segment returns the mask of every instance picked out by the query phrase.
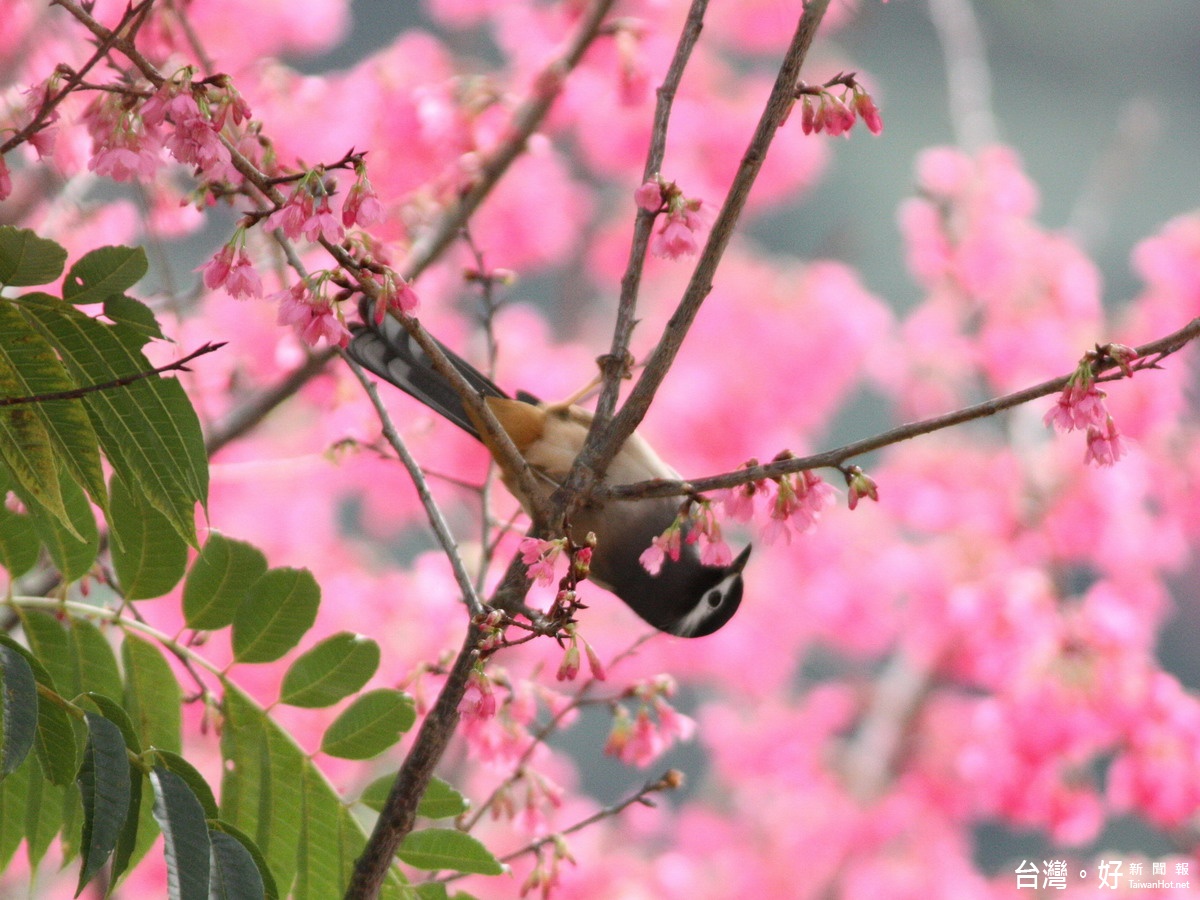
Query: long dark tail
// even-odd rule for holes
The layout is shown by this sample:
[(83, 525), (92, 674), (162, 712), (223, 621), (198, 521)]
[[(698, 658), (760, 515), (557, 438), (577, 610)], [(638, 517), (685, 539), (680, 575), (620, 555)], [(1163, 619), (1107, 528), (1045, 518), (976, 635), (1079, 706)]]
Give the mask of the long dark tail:
[[(346, 349), (346, 354), (370, 372), (401, 389), (477, 438), (479, 434), (467, 415), (463, 404), (446, 379), (434, 370), (431, 359), (396, 320), (388, 316), (379, 324), (361, 324), (351, 326), (352, 337)], [(505, 393), (483, 374), (437, 341), (448, 359), (470, 384), (484, 396), (507, 397)]]

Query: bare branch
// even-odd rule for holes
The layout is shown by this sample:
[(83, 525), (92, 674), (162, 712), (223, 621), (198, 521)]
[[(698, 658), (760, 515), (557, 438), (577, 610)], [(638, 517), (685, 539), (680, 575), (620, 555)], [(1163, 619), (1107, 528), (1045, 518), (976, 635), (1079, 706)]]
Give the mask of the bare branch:
[(380, 399), (376, 385), (353, 360), (343, 357), (366, 392), (380, 420), (384, 436), (404, 465), (416, 489), (436, 538), (448, 559), (469, 613), (472, 617), (484, 615), (485, 611), (469, 575), (466, 571), (455, 540), (435, 500), (430, 492), (423, 472), (398, 433), (385, 406)]
[(80, 398), (89, 394), (123, 387), (168, 371), (190, 371), (186, 364), (198, 357), (212, 352), (225, 346), (226, 342), (209, 342), (181, 359), (152, 369), (135, 373), (105, 382), (64, 391), (27, 396), (0, 398), (0, 408), (22, 404), (43, 403)]
[(413, 278), (440, 256), (456, 237), (463, 226), (515, 160), (525, 149), (529, 138), (540, 126), (558, 95), (567, 76), (579, 63), (588, 48), (600, 33), (602, 24), (615, 0), (595, 0), (585, 12), (562, 54), (538, 73), (531, 92), (514, 113), (506, 138), (487, 156), (471, 186), (454, 205), (444, 210), (432, 229), (415, 242), (408, 260), (406, 277)]
[[(902, 425), (879, 434), (810, 456), (788, 458), (719, 475), (686, 481), (660, 480), (594, 488), (593, 494), (597, 499), (616, 498), (681, 496), (733, 487), (806, 470), (827, 467), (839, 467), (854, 457), (923, 435), (993, 415), (1039, 398), (1060, 392), (1067, 386), (1070, 375), (1057, 378), (939, 416)], [(1133, 366), (1135, 370), (1157, 368), (1160, 361), (1200, 337), (1200, 317), (1178, 331), (1135, 348), (1140, 361)], [(1110, 372), (1117, 364), (1109, 362), (1096, 367), (1097, 381), (1109, 381), (1127, 377), (1118, 372)]]
[(556, 495), (557, 507), (565, 513), (569, 504), (586, 495), (603, 475), (612, 458), (640, 423), (671, 366), (700, 307), (712, 288), (712, 279), (762, 165), (775, 133), (792, 105), (800, 71), (819, 24), (828, 8), (829, 0), (811, 0), (805, 7), (755, 131), (745, 151), (725, 200), (717, 216), (685, 292), (626, 402), (603, 432), (593, 429), (570, 474)]
[[(628, 261), (622, 280), (616, 320), (609, 354), (599, 360), (604, 378), (591, 429), (598, 432), (607, 427), (616, 407), (621, 381), (627, 370), (628, 347), (636, 321), (637, 301), (646, 254), (655, 217), (648, 211), (638, 207)], [(693, 0), (673, 57), (662, 84), (658, 89), (654, 121), (642, 179), (644, 184), (662, 170), (671, 111), (683, 74), (702, 29), (708, 0)]]

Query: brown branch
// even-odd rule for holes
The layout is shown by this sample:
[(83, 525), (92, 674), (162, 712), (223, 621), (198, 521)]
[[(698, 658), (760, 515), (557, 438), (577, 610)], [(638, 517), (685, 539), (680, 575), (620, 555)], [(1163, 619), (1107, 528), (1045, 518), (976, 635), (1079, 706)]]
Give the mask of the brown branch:
[(324, 371), (329, 360), (335, 356), (335, 351), (327, 349), (310, 355), (298, 366), (273, 385), (258, 392), (252, 397), (238, 406), (206, 436), (206, 449), (210, 457), (226, 445), (256, 427), (277, 407), (296, 393), (315, 376)]
[[(507, 863), (522, 856), (536, 851), (559, 838), (578, 832), (605, 819), (615, 817), (634, 804), (649, 806), (655, 805), (649, 796), (653, 794), (677, 789), (683, 785), (683, 776), (681, 772), (672, 769), (664, 773), (659, 779), (646, 783), (641, 789), (622, 800), (604, 808), (560, 831), (534, 840), (527, 845), (500, 858), (501, 862)], [(460, 876), (451, 876), (441, 880), (448, 881)]]
[(430, 491), (423, 472), (396, 429), (387, 410), (379, 396), (377, 386), (354, 361), (347, 357), (345, 360), (367, 394), (380, 420), (384, 436), (404, 466), (416, 490), (436, 539), (446, 555), (468, 611), (472, 617), (483, 616), (485, 611), (469, 575), (466, 571), (456, 542), (447, 523)]
[[(79, 70), (66, 72), (65, 84), (52, 96), (48, 91), (29, 123), (0, 145), (0, 154), (5, 153), (29, 139), (32, 135), (48, 126), (50, 115), (59, 104), (72, 92), (83, 85), (86, 74), (106, 57), (115, 44), (117, 34), (135, 27), (137, 22), (147, 14), (154, 0), (144, 0), (139, 5), (128, 7), (115, 29), (98, 38), (97, 49)], [(58, 0), (53, 0), (52, 5), (56, 4)]]
[(416, 808), (428, 785), (434, 771), (456, 729), (459, 718), (458, 708), (465, 694), (469, 676), (477, 655), (476, 647), (483, 635), (481, 628), (473, 623), (468, 628), (463, 644), (433, 707), (422, 723), (412, 747), (398, 771), (390, 792), (362, 855), (358, 859), (345, 896), (346, 900), (366, 900), (377, 896), (402, 840), (412, 829), (415, 820)]
[[(649, 241), (655, 217), (651, 212), (638, 207), (627, 265), (621, 281), (621, 289), (610, 352), (599, 360), (603, 377), (602, 386), (591, 429), (598, 433), (608, 426), (616, 407), (621, 381), (627, 372), (628, 347), (636, 321), (637, 300)], [(683, 74), (702, 29), (708, 0), (693, 0), (672, 59), (662, 84), (658, 89), (651, 141), (643, 171), (642, 183), (647, 182), (662, 170), (671, 111)]]
[(569, 512), (568, 506), (591, 491), (616, 453), (640, 423), (671, 366), (700, 307), (712, 288), (712, 279), (762, 165), (775, 133), (791, 107), (801, 68), (830, 0), (811, 0), (805, 7), (755, 131), (745, 151), (728, 193), (717, 216), (685, 292), (626, 402), (603, 432), (593, 431), (564, 484), (556, 493), (556, 511)]
[(0, 408), (22, 404), (39, 403), (76, 399), (94, 393), (126, 386), (169, 371), (190, 371), (186, 364), (198, 357), (220, 349), (227, 342), (209, 342), (181, 359), (146, 371), (142, 371), (105, 382), (64, 391), (20, 397), (0, 397)]
[[(597, 487), (592, 493), (597, 499), (679, 496), (728, 488), (811, 469), (841, 466), (850, 459), (884, 447), (970, 421), (987, 417), (1042, 397), (1061, 392), (1066, 386), (1071, 376), (1063, 376), (942, 415), (902, 425), (879, 434), (810, 456), (789, 458), (718, 475), (688, 481), (676, 480), (645, 481), (632, 484)], [(1139, 358), (1133, 368), (1139, 370), (1158, 368), (1158, 363), (1200, 336), (1200, 317), (1175, 332), (1134, 348)], [(1113, 372), (1116, 362), (1105, 362), (1095, 366), (1097, 381), (1109, 381), (1127, 377), (1119, 372)]]

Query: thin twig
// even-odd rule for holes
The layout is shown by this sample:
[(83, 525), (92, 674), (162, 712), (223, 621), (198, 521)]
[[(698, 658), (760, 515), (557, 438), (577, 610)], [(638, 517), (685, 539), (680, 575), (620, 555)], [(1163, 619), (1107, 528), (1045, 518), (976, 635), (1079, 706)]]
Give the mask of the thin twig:
[(376, 384), (368, 378), (360, 366), (348, 357), (345, 360), (367, 394), (380, 420), (383, 434), (405, 467), (421, 501), (436, 538), (449, 560), (453, 573), (471, 617), (482, 616), (485, 611), (470, 577), (465, 568), (455, 540), (429, 488), (423, 472), (396, 429), (386, 408), (379, 396)]
[(205, 446), (210, 457), (214, 455), (223, 447), (253, 429), (281, 404), (296, 393), (315, 376), (323, 372), (328, 362), (336, 353), (332, 350), (327, 349), (309, 355), (302, 363), (269, 388), (257, 393), (248, 400), (237, 406), (222, 422), (212, 429), (206, 437)]
[[(492, 791), (490, 795), (459, 823), (460, 830), (470, 831), (492, 805), (504, 790), (514, 784), (523, 776), (526, 766), (534, 753), (571, 713), (585, 706), (615, 703), (625, 694), (607, 698), (594, 698), (589, 695), (601, 680), (593, 675), (579, 686), (570, 702), (564, 705), (546, 722), (530, 736), (530, 743), (514, 763), (512, 772)], [(605, 668), (609, 674), (623, 660), (634, 655), (640, 646), (661, 633), (654, 630), (639, 637), (630, 646), (613, 657)]]
[(131, 27), (133, 23), (148, 12), (154, 0), (144, 0), (139, 5), (128, 7), (116, 28), (105, 37), (99, 38), (95, 52), (78, 70), (66, 73), (64, 82), (55, 94), (46, 93), (39, 107), (25, 127), (15, 131), (10, 138), (0, 144), (0, 154), (5, 153), (27, 140), (38, 131), (50, 124), (50, 115), (67, 96), (83, 84), (86, 74), (106, 57), (116, 42), (116, 34)]
[(97, 384), (89, 385), (64, 391), (25, 396), (0, 398), (0, 408), (22, 404), (43, 403), (81, 398), (89, 394), (126, 386), (151, 377), (171, 371), (190, 371), (186, 364), (198, 357), (220, 349), (227, 342), (209, 342), (186, 356), (169, 364)]
[[(676, 770), (669, 770), (658, 779), (647, 783), (637, 791), (619, 802), (603, 808), (558, 832), (536, 839), (523, 847), (500, 857), (500, 862), (507, 863), (523, 856), (537, 851), (544, 846), (557, 840), (585, 829), (603, 820), (617, 816), (629, 807), (638, 804), (649, 806), (656, 805), (650, 798), (652, 794), (678, 789), (683, 783), (683, 774)], [(438, 882), (446, 883), (465, 877), (467, 873), (457, 873), (437, 879)]]
[(801, 68), (830, 0), (811, 0), (805, 7), (764, 109), (698, 260), (686, 290), (627, 400), (603, 432), (593, 431), (560, 490), (556, 492), (556, 516), (569, 514), (569, 506), (588, 494), (603, 475), (610, 461), (640, 423), (671, 366), (696, 315), (712, 287), (712, 280), (777, 130), (792, 105)]
[[(789, 458), (714, 476), (690, 480), (654, 480), (624, 485), (600, 486), (592, 490), (595, 499), (681, 496), (733, 487), (806, 470), (828, 467), (839, 467), (852, 458), (913, 438), (996, 414), (1042, 397), (1061, 392), (1067, 385), (1070, 375), (1057, 378), (942, 415), (902, 425), (879, 434), (810, 456)], [(1178, 331), (1134, 348), (1142, 364), (1135, 363), (1134, 370), (1156, 369), (1161, 360), (1176, 352), (1200, 336), (1200, 317)], [(1101, 374), (1114, 369), (1115, 362), (1096, 366), (1097, 381), (1109, 381), (1125, 377), (1121, 373)]]
[[(621, 381), (627, 373), (628, 348), (636, 322), (637, 300), (654, 218), (649, 211), (638, 207), (628, 261), (622, 279), (616, 319), (609, 354), (600, 360), (603, 378), (602, 386), (591, 428), (598, 432), (607, 426), (615, 410)], [(683, 74), (702, 29), (708, 0), (693, 0), (672, 59), (662, 84), (658, 89), (653, 127), (642, 178), (644, 184), (662, 170), (671, 111)]]

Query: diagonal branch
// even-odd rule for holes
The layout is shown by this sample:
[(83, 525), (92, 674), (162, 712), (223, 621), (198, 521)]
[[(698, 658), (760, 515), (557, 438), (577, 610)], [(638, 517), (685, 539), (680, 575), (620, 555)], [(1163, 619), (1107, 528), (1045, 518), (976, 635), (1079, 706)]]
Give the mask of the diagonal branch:
[(169, 371), (191, 371), (186, 364), (198, 357), (212, 352), (225, 346), (226, 342), (209, 342), (181, 359), (152, 369), (135, 373), (105, 382), (57, 392), (25, 396), (0, 398), (0, 408), (23, 404), (42, 403), (80, 398), (89, 394), (126, 386)]
[(435, 500), (430, 492), (423, 472), (397, 431), (386, 408), (379, 397), (377, 386), (354, 361), (346, 356), (345, 360), (367, 394), (381, 422), (384, 436), (404, 465), (416, 489), (436, 538), (446, 555), (468, 610), (472, 617), (484, 615), (485, 611), (459, 553), (457, 544)]
[(757, 126), (744, 154), (724, 202), (717, 216), (685, 292), (626, 402), (605, 430), (592, 432), (563, 486), (556, 494), (558, 508), (565, 510), (568, 504), (587, 494), (603, 475), (613, 457), (640, 423), (671, 366), (696, 315), (712, 287), (712, 280), (777, 130), (791, 107), (801, 68), (830, 0), (810, 0), (805, 7)]
[(433, 228), (414, 243), (407, 265), (406, 277), (413, 278), (442, 254), (518, 156), (525, 150), (528, 140), (541, 125), (558, 95), (567, 76), (574, 70), (598, 35), (614, 0), (594, 0), (580, 20), (563, 53), (535, 75), (533, 90), (514, 113), (507, 136), (484, 161), (471, 186), (454, 205), (444, 210)]
[[(591, 429), (598, 433), (606, 428), (616, 408), (621, 380), (626, 371), (629, 344), (636, 321), (637, 301), (645, 259), (654, 220), (653, 214), (638, 207), (627, 265), (622, 280), (616, 320), (609, 354), (600, 359), (603, 381)], [(671, 111), (683, 74), (702, 29), (708, 0), (693, 0), (673, 57), (662, 84), (657, 91), (657, 99), (650, 144), (642, 176), (643, 184), (662, 170)]]
[[(727, 473), (693, 480), (659, 480), (595, 488), (593, 494), (597, 499), (616, 498), (680, 496), (728, 488), (811, 469), (841, 466), (850, 459), (903, 441), (999, 413), (1042, 397), (1061, 392), (1067, 385), (1071, 376), (1060, 377), (938, 416), (901, 425), (879, 434), (810, 456), (788, 458)], [(1200, 317), (1175, 332), (1134, 348), (1142, 363), (1133, 365), (1135, 370), (1157, 368), (1160, 361), (1200, 337)], [(1115, 363), (1096, 366), (1097, 381), (1108, 381), (1126, 377), (1120, 373), (1101, 374), (1114, 368)]]

